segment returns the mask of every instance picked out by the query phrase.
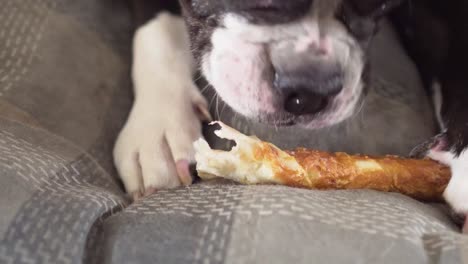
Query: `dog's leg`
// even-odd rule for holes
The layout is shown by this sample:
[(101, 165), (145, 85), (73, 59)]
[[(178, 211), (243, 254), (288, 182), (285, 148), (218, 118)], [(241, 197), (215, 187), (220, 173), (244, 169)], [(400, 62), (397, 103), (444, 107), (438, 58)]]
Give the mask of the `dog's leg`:
[[(445, 131), (432, 146), (428, 152), (428, 156), (450, 166), (452, 170), (452, 178), (444, 194), (446, 201), (459, 213), (468, 215), (468, 81), (447, 80), (442, 83), (444, 99), (442, 111), (441, 115)], [(466, 220), (464, 232), (468, 232), (468, 220)]]
[(114, 151), (114, 158), (116, 166), (127, 191), (137, 198), (143, 195), (148, 195), (158, 189), (175, 187), (192, 183), (188, 165), (194, 160), (193, 142), (201, 136), (201, 124), (200, 119), (209, 119), (206, 102), (193, 82), (194, 63), (190, 52), (188, 33), (182, 18), (166, 13), (162, 13), (138, 29), (134, 38), (134, 59), (132, 73), (134, 85), (135, 101), (127, 122), (118, 139)]
[[(452, 167), (452, 178), (450, 183), (444, 194), (446, 199), (453, 207), (457, 212), (468, 215), (468, 51), (466, 48), (468, 45), (468, 24), (465, 19), (468, 14), (468, 3), (465, 1), (455, 1), (453, 12), (454, 17), (450, 19), (450, 43), (447, 62), (441, 75), (442, 100), (443, 99), (441, 118), (446, 129), (445, 134), (446, 147), (441, 150), (430, 150), (429, 156), (446, 163)], [(464, 231), (468, 233), (468, 222), (465, 223)]]
[[(452, 167), (452, 178), (444, 195), (448, 203), (459, 213), (468, 215), (468, 71), (468, 35), (466, 19), (468, 15), (468, 2), (461, 0), (455, 0), (446, 5), (447, 9), (442, 12), (438, 6), (442, 3), (438, 1), (414, 1), (411, 14), (405, 18), (412, 27), (409, 35), (402, 34), (403, 38), (409, 43), (408, 47), (420, 69), (427, 83), (438, 79), (440, 91), (435, 98), (440, 105), (436, 105), (437, 113), (443, 133), (425, 143), (417, 149), (418, 154), (425, 154), (430, 157)], [(468, 233), (468, 221), (463, 230)]]
[[(442, 82), (443, 92), (443, 103), (441, 108), (442, 112), (438, 114), (441, 118), (443, 133), (428, 141), (415, 149), (414, 156), (421, 156), (425, 155), (433, 159), (441, 162), (451, 167), (452, 173), (452, 178), (444, 194), (446, 200), (456, 212), (468, 216), (468, 86), (468, 81), (462, 81), (457, 85), (452, 81)], [(467, 217), (464, 225), (463, 232), (468, 233), (468, 217)]]

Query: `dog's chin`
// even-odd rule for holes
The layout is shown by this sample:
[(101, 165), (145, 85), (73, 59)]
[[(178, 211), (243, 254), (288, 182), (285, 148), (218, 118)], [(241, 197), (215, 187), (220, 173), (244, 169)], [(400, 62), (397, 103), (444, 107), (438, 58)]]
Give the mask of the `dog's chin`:
[(343, 90), (333, 98), (329, 100), (327, 106), (319, 112), (314, 114), (296, 115), (290, 113), (284, 110), (284, 101), (273, 86), (271, 67), (265, 66), (268, 58), (262, 58), (258, 56), (253, 59), (249, 60), (245, 58), (234, 60), (226, 60), (227, 56), (221, 56), (225, 59), (219, 63), (214, 63), (209, 59), (212, 54), (208, 52), (202, 65), (202, 71), (205, 77), (215, 90), (220, 99), (230, 108), (239, 115), (244, 117), (252, 121), (271, 125), (276, 127), (293, 126), (308, 129), (319, 129), (336, 125), (351, 117), (361, 108), (363, 95), (363, 89), (364, 85), (360, 71), (353, 72), (347, 76), (345, 83), (347, 84)]
[[(205, 60), (203, 72), (208, 81), (214, 88), (220, 99), (230, 108), (239, 115), (244, 117), (252, 121), (271, 125), (276, 127), (293, 126), (308, 129), (319, 129), (336, 125), (351, 117), (361, 108), (363, 95), (363, 89), (364, 85), (358, 75), (350, 75), (347, 82), (348, 86), (341, 91), (338, 95), (328, 101), (327, 106), (319, 112), (314, 114), (295, 115), (284, 110), (284, 100), (272, 86), (272, 80), (264, 76), (271, 76), (268, 70), (271, 67), (259, 67), (265, 65), (246, 63), (247, 66), (235, 68), (240, 68), (242, 72), (228, 71), (229, 70), (222, 71), (229, 63), (217, 64), (214, 71), (209, 60)], [(244, 71), (246, 68), (251, 70)]]
[[(311, 60), (303, 60), (298, 54), (315, 54), (312, 47), (310, 52), (293, 49), (292, 58), (276, 58), (274, 63), (272, 55), (280, 53), (272, 48), (279, 41), (286, 43), (292, 43), (297, 48), (302, 45), (299, 40), (301, 35), (310, 34), (297, 29), (296, 37), (276, 40), (272, 37), (283, 36), (284, 30), (278, 31), (278, 27), (268, 27), (259, 29), (254, 26), (244, 25), (244, 33), (253, 29), (261, 32), (247, 37), (228, 27), (215, 29), (211, 37), (212, 48), (203, 51), (200, 63), (202, 73), (208, 82), (216, 91), (218, 96), (235, 112), (251, 120), (276, 126), (296, 126), (311, 129), (318, 129), (335, 125), (343, 121), (353, 115), (358, 107), (363, 88), (362, 74), (364, 67), (364, 52), (359, 46), (356, 41), (340, 23), (333, 23), (323, 30), (328, 33), (330, 56), (326, 57), (308, 58)], [(328, 99), (327, 107), (314, 114), (294, 115), (285, 110), (286, 90), (275, 87), (275, 79), (279, 69), (291, 68), (291, 72), (295, 70), (299, 72), (310, 64), (319, 63), (325, 67), (336, 64), (343, 70), (342, 91)], [(257, 35), (269, 36), (273, 38), (257, 42), (252, 40)], [(300, 28), (309, 26), (313, 28), (317, 24), (304, 22), (295, 26)]]
[(228, 105), (233, 111), (251, 121), (265, 124), (277, 127), (297, 127), (303, 129), (315, 130), (334, 126), (350, 118), (358, 112), (361, 108), (363, 96), (361, 94), (357, 95), (352, 95), (345, 100), (342, 95), (340, 95), (329, 103), (327, 107), (320, 112), (315, 114), (297, 116), (282, 110), (278, 110), (271, 112), (250, 112), (238, 105)]
[(357, 107), (353, 107), (355, 108), (346, 112), (335, 112), (331, 109), (330, 112), (326, 112), (313, 115), (308, 115), (296, 116), (286, 113), (276, 113), (264, 115), (261, 114), (256, 117), (250, 117), (250, 119), (258, 122), (270, 125), (277, 127), (296, 127), (304, 129), (308, 129), (313, 130), (325, 128), (334, 126), (350, 118), (357, 111)]

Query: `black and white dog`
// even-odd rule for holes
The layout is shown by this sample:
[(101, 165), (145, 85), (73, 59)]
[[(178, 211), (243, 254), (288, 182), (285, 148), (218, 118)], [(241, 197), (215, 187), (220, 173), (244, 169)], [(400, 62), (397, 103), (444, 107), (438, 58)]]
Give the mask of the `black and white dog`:
[(133, 0), (139, 26), (134, 39), (134, 54), (133, 77), (135, 89), (135, 102), (127, 123), (118, 140), (114, 152), (115, 162), (127, 191), (137, 198), (163, 188), (171, 188), (192, 183), (188, 165), (193, 158), (192, 142), (201, 136), (201, 121), (210, 119), (207, 102), (194, 83), (194, 71), (199, 70), (223, 101), (239, 115), (276, 126), (298, 126), (312, 130), (334, 126), (351, 117), (359, 108), (366, 93), (366, 73), (369, 69), (368, 48), (379, 28), (379, 23), (383, 18), (390, 19), (396, 28), (406, 49), (416, 63), (426, 87), (434, 87), (437, 114), (441, 127), (441, 133), (415, 149), (415, 154), (428, 156), (451, 166), (453, 177), (444, 196), (457, 212), (468, 215), (468, 127), (468, 2), (461, 0), (446, 1), (426, 0), (186, 0), (175, 1)]

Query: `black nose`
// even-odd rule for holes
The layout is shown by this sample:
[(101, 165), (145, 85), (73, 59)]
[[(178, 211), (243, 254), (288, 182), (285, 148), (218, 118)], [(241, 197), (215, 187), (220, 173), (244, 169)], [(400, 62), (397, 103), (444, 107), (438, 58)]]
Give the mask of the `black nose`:
[(306, 14), (309, 10), (313, 1), (314, 0), (224, 0), (224, 3), (228, 11), (238, 13), (244, 16), (252, 22), (262, 24), (262, 23), (275, 24), (290, 22)]
[(280, 91), (284, 99), (284, 109), (288, 112), (298, 116), (318, 113), (326, 107), (331, 98), (340, 93), (343, 88), (343, 73), (337, 66), (329, 67), (324, 66), (317, 68), (311, 67), (310, 69), (303, 71), (298, 71), (291, 73), (276, 73), (274, 86)]

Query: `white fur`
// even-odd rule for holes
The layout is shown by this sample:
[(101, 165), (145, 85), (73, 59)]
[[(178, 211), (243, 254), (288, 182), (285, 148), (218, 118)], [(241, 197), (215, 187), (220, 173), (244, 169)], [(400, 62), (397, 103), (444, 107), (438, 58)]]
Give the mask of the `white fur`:
[[(428, 156), (433, 159), (450, 166), (452, 171), (452, 178), (444, 194), (446, 200), (453, 208), (456, 212), (468, 215), (468, 150), (465, 150), (458, 158), (450, 151), (445, 152), (431, 150)], [(435, 112), (440, 128), (443, 132), (447, 129), (443, 121), (441, 110), (443, 101), (442, 88), (440, 82), (434, 82), (432, 89)]]
[(451, 167), (452, 173), (452, 177), (450, 183), (445, 191), (444, 196), (447, 202), (459, 213), (468, 214), (468, 151), (463, 152), (459, 157), (455, 157), (454, 153), (448, 152), (430, 151), (429, 156), (431, 158), (439, 161)]
[(128, 120), (117, 141), (114, 151), (114, 157), (115, 163), (126, 189), (130, 193), (141, 193), (150, 188), (169, 188), (176, 187), (181, 184), (176, 171), (175, 162), (182, 159), (190, 161), (194, 160), (194, 153), (192, 143), (201, 136), (201, 125), (198, 117), (194, 110), (194, 105), (207, 105), (193, 82), (194, 63), (189, 48), (189, 39), (186, 27), (182, 19), (167, 13), (163, 13), (139, 29), (134, 37), (134, 62), (132, 72), (135, 94), (135, 101)]
[(270, 86), (270, 82), (262, 77), (264, 74), (265, 62), (268, 58), (266, 52), (264, 52), (262, 46), (244, 41), (233, 34), (227, 29), (217, 29), (212, 36), (212, 41), (214, 48), (210, 53), (209, 58), (204, 60), (203, 66), (204, 74), (208, 80), (214, 87), (223, 100), (239, 113), (245, 116), (254, 117), (251, 113), (274, 113), (279, 104), (275, 105), (273, 91)]
[(462, 233), (463, 232), (468, 234), (468, 148), (457, 158), (452, 152), (446, 151), (435, 151), (433, 150), (429, 151), (428, 157), (429, 157), (451, 167), (452, 176), (448, 186), (444, 193), (444, 197), (447, 202), (457, 213), (465, 215), (467, 217), (464, 224)]
[(344, 90), (330, 102), (329, 107), (319, 114), (301, 117), (300, 124), (311, 129), (329, 126), (340, 122), (352, 115), (357, 107), (359, 96), (363, 88), (361, 77), (364, 66), (363, 52), (358, 44), (341, 22), (332, 17), (334, 10), (325, 10), (326, 14), (316, 14), (322, 8), (314, 8), (329, 0), (315, 1), (308, 15), (301, 19), (290, 23), (278, 25), (257, 25), (249, 23), (246, 19), (239, 15), (227, 13), (222, 20), (222, 27), (217, 28), (213, 33), (211, 39), (212, 49), (203, 56), (202, 65), (203, 74), (216, 90), (218, 95), (235, 111), (245, 116), (263, 121), (267, 120), (275, 122), (278, 118), (287, 119), (295, 118), (284, 110), (284, 100), (272, 86), (273, 70), (271, 64), (271, 51), (274, 45), (284, 42), (288, 45), (292, 42), (299, 58), (304, 54), (313, 54), (307, 47), (319, 47), (326, 51), (326, 55), (314, 58), (328, 64), (339, 64), (345, 72)]

